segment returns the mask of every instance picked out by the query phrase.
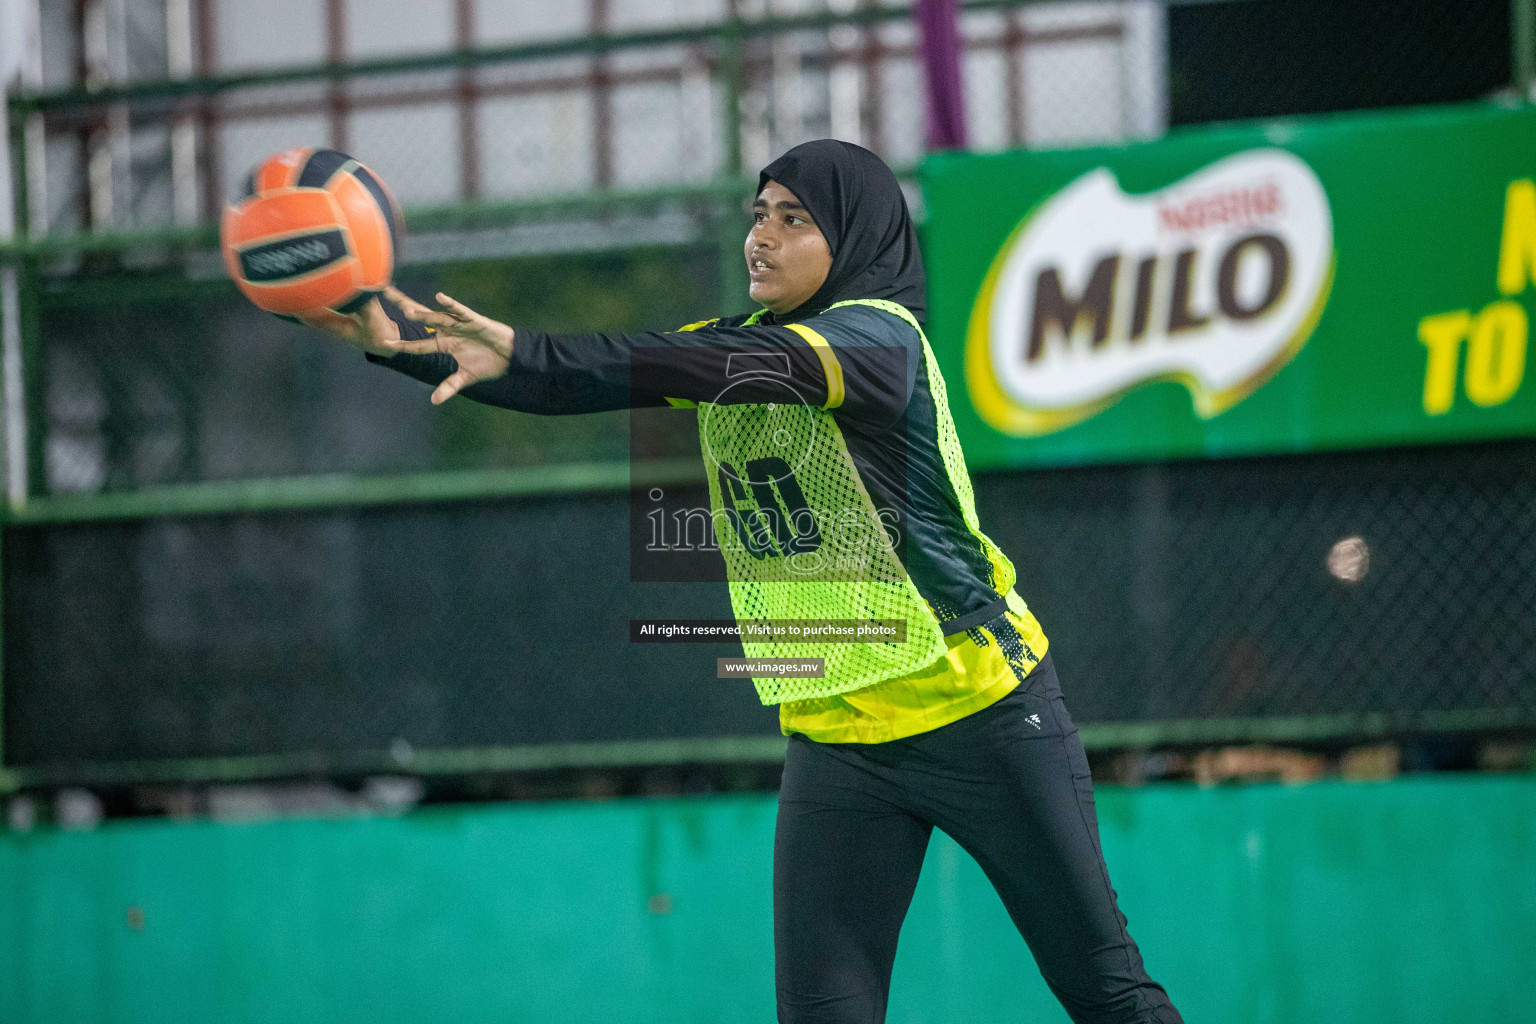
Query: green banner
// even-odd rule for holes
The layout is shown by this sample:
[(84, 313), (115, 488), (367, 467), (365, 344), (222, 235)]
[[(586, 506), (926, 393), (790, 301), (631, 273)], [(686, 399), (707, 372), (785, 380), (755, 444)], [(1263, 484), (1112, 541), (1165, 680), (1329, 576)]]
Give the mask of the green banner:
[(1536, 385), (1527, 382), (1526, 363), (1536, 255), (1536, 108), (1479, 106), (1326, 117), (1180, 132), (1157, 142), (1077, 151), (937, 155), (924, 164), (930, 338), (948, 383), (955, 419), (970, 461), (978, 467), (1295, 452), (1536, 435)]

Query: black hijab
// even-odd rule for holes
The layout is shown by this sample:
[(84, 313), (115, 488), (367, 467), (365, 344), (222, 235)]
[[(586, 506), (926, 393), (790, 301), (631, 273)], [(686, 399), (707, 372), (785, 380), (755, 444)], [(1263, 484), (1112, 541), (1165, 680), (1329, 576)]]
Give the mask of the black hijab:
[(761, 170), (758, 191), (771, 179), (786, 187), (804, 205), (828, 242), (833, 260), (826, 281), (806, 303), (786, 315), (765, 317), (762, 322), (791, 323), (818, 313), (834, 303), (849, 299), (886, 299), (907, 307), (920, 322), (926, 320), (925, 274), (914, 227), (902, 190), (890, 168), (875, 154), (859, 146), (825, 138), (796, 146)]

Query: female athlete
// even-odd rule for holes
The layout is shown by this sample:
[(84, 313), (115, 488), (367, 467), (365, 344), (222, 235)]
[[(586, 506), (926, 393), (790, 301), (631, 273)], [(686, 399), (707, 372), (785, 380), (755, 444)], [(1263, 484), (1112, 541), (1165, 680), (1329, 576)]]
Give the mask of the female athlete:
[[(1075, 1022), (1180, 1022), (1180, 1015), (1147, 972), (1115, 899), (1100, 847), (1088, 764), (1063, 700), (1042, 628), (1014, 588), (1014, 566), (980, 530), (944, 387), (923, 333), (925, 276), (909, 211), (895, 176), (875, 155), (855, 145), (824, 139), (796, 147), (762, 171), (744, 251), (757, 314), (705, 321), (677, 332), (559, 335), (508, 327), (440, 293), (436, 311), (393, 290), (357, 315), (313, 318), (379, 362), (431, 384), (434, 404), (461, 393), (477, 401), (534, 413), (567, 414), (651, 405), (697, 408), (719, 542), (738, 619), (905, 620), (902, 642), (824, 644), (822, 677), (754, 678), (765, 703), (778, 703), (787, 745), (773, 855), (777, 1012), (781, 1022), (882, 1022), (897, 943), (933, 828), (942, 829), (975, 858), (997, 890), (1051, 989)], [(806, 653), (807, 646), (743, 643), (748, 654)]]

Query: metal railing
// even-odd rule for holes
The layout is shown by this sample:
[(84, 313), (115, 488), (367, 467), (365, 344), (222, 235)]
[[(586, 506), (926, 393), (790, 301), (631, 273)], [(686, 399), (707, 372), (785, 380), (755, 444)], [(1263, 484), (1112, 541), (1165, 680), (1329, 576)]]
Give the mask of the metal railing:
[[(406, 57), (316, 64), (95, 87), (78, 86), (53, 92), (12, 95), (8, 101), (12, 159), (16, 166), (17, 241), (0, 245), (0, 263), (71, 252), (104, 252), (139, 246), (210, 244), (216, 238), (212, 225), (139, 231), (87, 232), (46, 239), (29, 238), (28, 151), (26, 140), (28, 120), (39, 115), (82, 115), (130, 105), (136, 117), (167, 120), (205, 114), (210, 100), (243, 90), (310, 83), (340, 83), (413, 73), (474, 70), (540, 62), (563, 57), (595, 57), (666, 46), (693, 45), (707, 47), (710, 72), (723, 86), (721, 138), (726, 140), (719, 184), (681, 190), (683, 194), (717, 195), (722, 184), (734, 188), (742, 174), (741, 99), (748, 59), (745, 49), (750, 41), (804, 32), (825, 32), (838, 27), (865, 28), (910, 20), (911, 8), (871, 6), (843, 12), (823, 12), (747, 20), (735, 17), (721, 23), (634, 32), (589, 34), (509, 46), (477, 48)], [(412, 221), (432, 228), (506, 223), (545, 212), (647, 199), (647, 195), (628, 196), (620, 194), (507, 203), (458, 203), (440, 210), (411, 210)], [(960, 6), (964, 14), (1018, 11), (1050, 0), (968, 0)]]

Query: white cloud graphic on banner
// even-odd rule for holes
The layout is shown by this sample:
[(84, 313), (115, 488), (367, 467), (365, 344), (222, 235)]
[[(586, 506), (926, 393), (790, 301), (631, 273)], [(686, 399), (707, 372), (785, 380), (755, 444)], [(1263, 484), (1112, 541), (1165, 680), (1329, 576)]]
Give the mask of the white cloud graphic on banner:
[(1332, 220), (1327, 198), (1318, 177), (1302, 160), (1283, 149), (1257, 149), (1227, 157), (1161, 190), (1128, 196), (1108, 168), (1095, 168), (1050, 198), (1021, 224), (995, 259), (971, 315), (965, 369), (973, 401), (990, 425), (1013, 435), (1036, 435), (1059, 430), (1101, 411), (1130, 389), (1151, 380), (1179, 380), (1190, 389), (1196, 413), (1208, 419), (1230, 408), (1264, 383), (1303, 347), (1325, 305), (1333, 273)]

